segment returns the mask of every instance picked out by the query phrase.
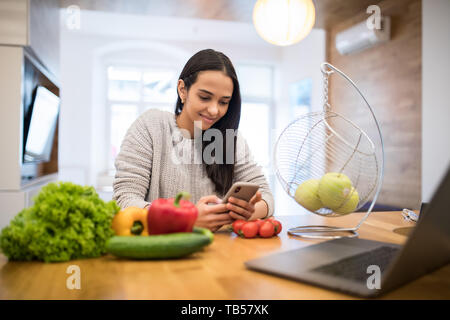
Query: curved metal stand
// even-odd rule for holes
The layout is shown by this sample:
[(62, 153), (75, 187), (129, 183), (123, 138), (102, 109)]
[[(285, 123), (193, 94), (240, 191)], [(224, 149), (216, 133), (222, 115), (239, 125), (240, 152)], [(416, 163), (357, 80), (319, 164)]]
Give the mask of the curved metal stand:
[[(351, 238), (356, 237), (359, 235), (356, 231), (356, 228), (343, 228), (321, 225), (310, 225), (306, 226), (301, 226), (289, 229), (288, 234), (293, 236), (305, 238), (316, 239), (337, 239), (345, 237)], [(332, 233), (348, 233), (348, 235), (332, 235)]]
[[(381, 130), (372, 108), (362, 93), (353, 81), (344, 73), (332, 65), (324, 61), (321, 66), (321, 70), (327, 77), (336, 71), (353, 86), (364, 101), (369, 109), (377, 127), (381, 143), (381, 167), (377, 189), (371, 204), (366, 214), (354, 228), (346, 228), (321, 225), (311, 225), (295, 227), (288, 230), (288, 234), (297, 237), (315, 239), (337, 239), (347, 237), (351, 238), (359, 236), (358, 235), (357, 231), (370, 214), (377, 199), (380, 192), (384, 173), (384, 145)], [(327, 100), (324, 108), (328, 110), (330, 106)], [(348, 233), (348, 235), (334, 235), (341, 232), (342, 233)], [(326, 88), (326, 95), (328, 91), (328, 88)], [(328, 81), (326, 83), (328, 86)]]

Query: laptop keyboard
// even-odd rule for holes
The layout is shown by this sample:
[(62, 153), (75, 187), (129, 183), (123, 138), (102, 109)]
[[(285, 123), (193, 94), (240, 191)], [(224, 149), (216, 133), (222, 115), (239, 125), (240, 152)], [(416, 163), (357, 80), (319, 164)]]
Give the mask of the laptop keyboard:
[(326, 265), (320, 266), (310, 271), (313, 271), (337, 277), (341, 277), (359, 282), (365, 282), (367, 279), (373, 272), (367, 273), (368, 266), (372, 265), (376, 265), (380, 267), (381, 273), (385, 271), (387, 267), (397, 253), (399, 249), (387, 246), (383, 246), (373, 250), (361, 253)]

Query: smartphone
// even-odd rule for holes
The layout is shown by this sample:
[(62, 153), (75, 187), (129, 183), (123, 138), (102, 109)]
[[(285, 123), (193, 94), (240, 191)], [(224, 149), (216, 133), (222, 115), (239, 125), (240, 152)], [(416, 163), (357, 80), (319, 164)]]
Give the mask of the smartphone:
[(222, 199), (222, 203), (224, 204), (228, 202), (229, 197), (232, 197), (247, 201), (247, 202), (251, 200), (251, 198), (255, 195), (259, 188), (259, 185), (255, 184), (256, 183), (242, 182), (235, 182), (226, 194), (224, 198)]

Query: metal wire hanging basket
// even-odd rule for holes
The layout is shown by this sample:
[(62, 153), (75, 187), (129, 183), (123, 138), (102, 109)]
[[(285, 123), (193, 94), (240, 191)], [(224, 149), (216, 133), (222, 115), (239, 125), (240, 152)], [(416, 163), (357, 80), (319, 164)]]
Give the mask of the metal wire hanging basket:
[[(295, 236), (310, 238), (329, 239), (358, 236), (357, 230), (370, 214), (380, 192), (384, 169), (384, 147), (381, 130), (371, 107), (361, 92), (352, 80), (340, 70), (326, 62), (321, 65), (321, 69), (324, 79), (324, 101), (323, 112), (311, 112), (296, 119), (285, 128), (280, 135), (275, 145), (274, 157), (275, 171), (278, 179), (286, 193), (307, 210), (318, 215), (331, 218), (340, 217), (356, 212), (364, 206), (368, 207), (366, 214), (355, 227), (346, 228), (324, 225), (308, 225), (289, 229), (288, 233)], [(377, 129), (378, 147), (364, 130), (349, 118), (333, 111), (328, 100), (328, 81), (330, 76), (336, 73), (346, 79), (362, 98)]]

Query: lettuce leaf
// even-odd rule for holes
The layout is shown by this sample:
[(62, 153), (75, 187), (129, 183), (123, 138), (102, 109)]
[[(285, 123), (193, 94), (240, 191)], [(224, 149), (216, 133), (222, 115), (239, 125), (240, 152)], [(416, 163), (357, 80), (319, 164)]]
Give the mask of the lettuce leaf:
[(46, 184), (34, 200), (34, 205), (19, 212), (12, 220), (9, 225), (2, 230), (0, 236), (0, 250), (11, 260), (38, 260), (50, 262), (66, 261), (76, 259), (97, 257), (105, 253), (105, 242), (115, 234), (111, 227), (113, 217), (121, 209), (114, 201), (104, 202), (98, 195), (93, 187), (87, 186), (81, 186), (68, 182)]

